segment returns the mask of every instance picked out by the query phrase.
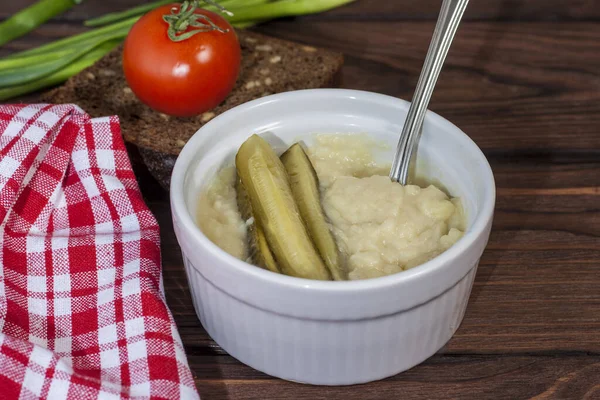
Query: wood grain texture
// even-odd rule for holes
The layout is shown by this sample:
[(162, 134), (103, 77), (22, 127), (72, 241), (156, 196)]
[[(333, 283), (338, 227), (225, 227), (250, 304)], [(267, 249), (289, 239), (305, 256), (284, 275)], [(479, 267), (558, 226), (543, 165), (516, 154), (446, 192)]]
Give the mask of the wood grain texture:
[[(597, 161), (600, 157), (600, 25), (591, 23), (508, 23), (468, 22), (461, 25), (432, 98), (430, 108), (458, 125), (485, 150), (512, 150), (553, 154), (557, 149), (593, 151)], [(433, 22), (344, 22), (315, 22), (307, 25), (273, 23), (260, 28), (263, 32), (283, 36), (289, 39), (340, 49), (346, 54), (345, 83), (347, 87), (375, 91), (410, 100), (416, 83), (434, 26)]]
[[(393, 398), (522, 399), (600, 399), (600, 149), (600, 23), (600, 3), (595, 0), (502, 0), (497, 2), (472, 0), (434, 94), (430, 108), (459, 125), (482, 147), (492, 165), (498, 190), (493, 230), (477, 274), (465, 318), (457, 333), (437, 355), (411, 370), (379, 382), (348, 388), (326, 388), (301, 385), (274, 379), (237, 362), (212, 341), (201, 326), (193, 308), (180, 253), (172, 227), (167, 194), (142, 170), (136, 170), (146, 201), (160, 223), (165, 293), (182, 337), (202, 399), (323, 399), (344, 398), (367, 399)], [(407, 99), (412, 95), (441, 0), (362, 0), (325, 14), (278, 21), (255, 28), (264, 33), (339, 50), (346, 54), (345, 87), (375, 91)], [(88, 1), (24, 38), (0, 48), (0, 56), (84, 30), (81, 20), (143, 2), (134, 0)], [(32, 1), (0, 3), (0, 19)]]
[[(560, 151), (583, 152), (597, 161), (600, 157), (600, 23), (514, 23), (466, 22), (461, 26), (433, 96), (430, 108), (458, 125), (488, 153), (512, 150), (526, 156), (533, 154), (552, 156)], [(343, 80), (346, 87), (380, 92), (406, 99), (411, 98), (433, 28), (433, 22), (371, 22), (349, 21), (296, 23), (284, 21), (267, 24), (256, 29), (265, 33), (343, 51), (347, 57)], [(71, 33), (74, 28), (66, 24), (66, 31), (53, 32), (54, 36)], [(5, 52), (18, 48), (9, 46)], [(44, 31), (40, 35), (51, 34)]]
[[(465, 20), (487, 20), (502, 21), (509, 20), (530, 21), (597, 20), (600, 16), (600, 9), (596, 0), (504, 0), (494, 1), (472, 0), (469, 5), (465, 14)], [(367, 19), (404, 21), (409, 20), (436, 20), (442, 0), (357, 0), (355, 2), (327, 13), (306, 17), (312, 20)], [(56, 20), (77, 22), (92, 17), (115, 11), (124, 10), (134, 5), (148, 3), (153, 0), (107, 0), (101, 1), (85, 0), (83, 4), (56, 18)], [(6, 1), (0, 9), (0, 18), (6, 17), (36, 0), (21, 0), (19, 1)]]
[(499, 357), (479, 356), (464, 357), (448, 356), (437, 356), (402, 374), (385, 380), (364, 385), (341, 388), (327, 388), (302, 385), (273, 379), (239, 363), (227, 356), (190, 356), (190, 362), (200, 374), (196, 381), (203, 399), (296, 399), (325, 399), (340, 398), (375, 399), (430, 399), (434, 398), (453, 399), (543, 399), (594, 399), (600, 397), (600, 388), (597, 377), (600, 373), (600, 356), (579, 357), (575, 356), (563, 357), (558, 359), (551, 356), (524, 356)]
[[(597, 0), (574, 0), (570, 1), (554, 0), (501, 0), (495, 1), (471, 0), (463, 18), (468, 21), (479, 20), (508, 21), (553, 21), (576, 20), (596, 20), (600, 15)], [(400, 1), (380, 0), (369, 0), (361, 1), (333, 10), (328, 13), (311, 16), (310, 19), (322, 19), (335, 20), (342, 19), (407, 21), (414, 20), (436, 20), (442, 0), (404, 0)]]

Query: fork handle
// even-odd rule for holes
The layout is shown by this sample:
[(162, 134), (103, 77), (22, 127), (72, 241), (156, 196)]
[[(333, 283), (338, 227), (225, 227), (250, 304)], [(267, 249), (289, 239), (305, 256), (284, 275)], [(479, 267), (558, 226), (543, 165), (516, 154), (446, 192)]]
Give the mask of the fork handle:
[(456, 32), (469, 0), (444, 0), (440, 12), (429, 48), (402, 131), (390, 172), (390, 178), (404, 185), (408, 183), (409, 176), (414, 167), (415, 158), (425, 115), (436, 83)]

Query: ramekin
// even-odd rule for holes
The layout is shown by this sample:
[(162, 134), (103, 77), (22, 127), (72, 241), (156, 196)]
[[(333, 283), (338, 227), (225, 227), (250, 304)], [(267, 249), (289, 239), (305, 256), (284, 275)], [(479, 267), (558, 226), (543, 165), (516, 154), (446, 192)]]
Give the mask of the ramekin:
[(209, 240), (196, 225), (199, 192), (222, 166), (232, 163), (238, 147), (252, 133), (262, 134), (280, 149), (298, 139), (309, 142), (318, 133), (366, 133), (390, 145), (390, 150), (377, 156), (390, 162), (408, 109), (408, 103), (396, 98), (370, 92), (336, 89), (316, 89), (283, 93), (261, 98), (236, 107), (213, 119), (196, 132), (181, 151), (172, 174), (170, 196), (175, 232), (181, 248), (195, 309), (202, 324), (211, 337), (234, 358), (264, 373), (287, 380), (319, 385), (349, 385), (377, 380), (405, 371), (430, 357), (450, 339), (462, 321), (480, 258), (489, 238), (495, 201), (495, 184), (490, 166), (482, 152), (468, 136), (450, 122), (431, 112), (427, 114), (418, 153), (417, 174), (442, 183), (452, 195), (461, 197), (467, 214), (468, 228), (464, 236), (450, 249), (426, 263), (398, 274), (360, 281), (334, 282), (315, 281), (280, 275), (256, 267), (232, 257)]

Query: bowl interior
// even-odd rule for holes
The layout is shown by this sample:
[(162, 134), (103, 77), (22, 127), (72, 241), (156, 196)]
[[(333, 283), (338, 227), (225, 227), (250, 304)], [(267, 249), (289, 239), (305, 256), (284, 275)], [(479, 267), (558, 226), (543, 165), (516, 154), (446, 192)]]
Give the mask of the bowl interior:
[[(212, 179), (220, 168), (233, 164), (235, 155), (242, 142), (253, 133), (261, 134), (277, 149), (282, 151), (295, 141), (301, 140), (310, 146), (316, 134), (357, 133), (366, 133), (377, 141), (388, 145), (388, 149), (379, 151), (375, 154), (377, 161), (385, 164), (390, 163), (408, 110), (408, 102), (390, 97), (364, 92), (322, 89), (287, 93), (249, 103), (222, 115), (204, 126), (186, 146), (194, 148), (184, 179), (184, 199), (189, 216), (196, 222), (199, 193)], [(417, 157), (416, 175), (445, 186), (451, 195), (461, 197), (467, 217), (468, 233), (476, 219), (493, 183), (489, 178), (489, 166), (477, 146), (455, 126), (444, 119), (430, 112), (426, 118)]]

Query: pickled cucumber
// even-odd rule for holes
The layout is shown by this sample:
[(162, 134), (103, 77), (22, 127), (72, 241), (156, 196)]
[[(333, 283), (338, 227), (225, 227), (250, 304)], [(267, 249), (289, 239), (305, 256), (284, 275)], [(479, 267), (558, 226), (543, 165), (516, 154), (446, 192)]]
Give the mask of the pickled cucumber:
[(286, 171), (281, 161), (268, 143), (257, 135), (253, 135), (242, 144), (236, 156), (236, 168), (242, 184), (247, 194), (255, 222), (263, 229), (269, 247), (273, 254), (279, 268), (285, 274), (308, 279), (325, 280), (331, 280), (329, 271), (320, 256), (311, 239), (302, 219), (291, 190)]
[[(279, 269), (272, 253), (269, 247), (263, 230), (255, 219), (248, 227), (248, 258), (253, 264), (276, 273), (280, 273)], [(238, 176), (235, 187), (237, 196), (237, 202), (242, 218), (246, 221), (252, 220), (252, 211), (249, 199), (239, 177)]]
[(287, 172), (292, 192), (296, 203), (310, 235), (319, 253), (329, 270), (334, 280), (347, 280), (347, 275), (341, 264), (337, 246), (327, 222), (326, 217), (321, 205), (318, 177), (310, 160), (300, 144), (296, 142), (280, 157)]

